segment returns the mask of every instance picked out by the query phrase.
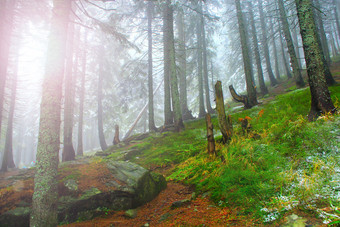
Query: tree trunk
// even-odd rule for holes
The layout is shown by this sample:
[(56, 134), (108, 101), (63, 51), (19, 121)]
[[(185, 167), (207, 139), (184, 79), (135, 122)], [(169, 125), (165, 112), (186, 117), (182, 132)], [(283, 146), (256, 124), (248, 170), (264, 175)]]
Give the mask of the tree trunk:
[[(199, 99), (199, 116), (197, 117), (201, 118), (205, 117), (206, 114), (204, 100), (204, 91), (203, 72), (203, 68), (202, 49), (202, 32), (201, 30), (202, 28), (200, 24), (200, 15), (197, 15), (196, 29), (197, 41), (197, 71), (198, 79)], [(197, 10), (199, 13), (199, 3), (198, 1), (194, 3), (197, 4)]]
[(280, 76), (279, 68), (278, 57), (277, 51), (276, 40), (275, 36), (276, 36), (274, 29), (274, 24), (272, 20), (273, 19), (268, 20), (270, 21), (270, 27), (272, 35), (272, 42), (274, 58), (275, 66), (275, 74), (277, 79), (279, 80), (281, 79)]
[(87, 56), (87, 51), (86, 53), (87, 45), (87, 30), (85, 29), (84, 37), (84, 41), (82, 55), (82, 62), (81, 81), (80, 93), (79, 102), (79, 108), (78, 127), (78, 138), (77, 155), (82, 156), (83, 156), (84, 151), (83, 144), (83, 121), (84, 107), (85, 87), (86, 72)]
[(233, 87), (233, 85), (230, 85), (229, 88), (229, 90), (234, 100), (238, 102), (242, 102), (244, 104), (244, 108), (246, 109), (250, 109), (252, 106), (253, 105), (249, 104), (249, 100), (247, 96), (245, 95), (238, 95)]
[(32, 202), (32, 210), (30, 220), (30, 226), (58, 226), (57, 214), (58, 184), (57, 174), (58, 172), (58, 156), (60, 145), (60, 122), (62, 90), (62, 84), (64, 72), (64, 66), (68, 24), (69, 20), (69, 15), (71, 11), (71, 1), (67, 0), (53, 0), (53, 10), (47, 54), (47, 58), (45, 68), (45, 77), (43, 83), (42, 97), (40, 113), (40, 120), (36, 167), (34, 185), (34, 192)]
[(206, 121), (207, 135), (208, 147), (207, 145), (208, 153), (211, 154), (215, 154), (215, 142), (213, 130), (213, 125), (211, 121), (211, 117), (209, 113), (207, 113), (206, 116)]
[(152, 23), (154, 6), (152, 1), (148, 1), (147, 6), (148, 29), (148, 95), (149, 99), (148, 112), (148, 123), (149, 131), (156, 131), (156, 128), (154, 118), (154, 104), (153, 99), (154, 101), (153, 92), (153, 65), (152, 48), (153, 50), (152, 43)]
[[(296, 54), (293, 43), (291, 34), (289, 28), (289, 26), (284, 6), (283, 0), (278, 0), (279, 10), (281, 23), (283, 27), (284, 36), (287, 44), (289, 55), (290, 55), (291, 63), (293, 69), (293, 73), (294, 77), (297, 87), (303, 87), (305, 84), (303, 80), (301, 72), (299, 67), (299, 63)], [(298, 52), (298, 47), (297, 50)]]
[(217, 82), (215, 85), (215, 95), (216, 107), (218, 118), (219, 127), (222, 134), (224, 143), (226, 143), (231, 139), (233, 132), (233, 128), (231, 118), (229, 115), (227, 120), (227, 117), (226, 119), (225, 111), (223, 93), (222, 88), (221, 81), (217, 81)]
[[(15, 67), (12, 76), (11, 93), (10, 106), (8, 118), (8, 122), (7, 127), (5, 144), (3, 160), (2, 161), (1, 172), (6, 172), (8, 167), (9, 168), (14, 168), (15, 166), (13, 156), (13, 123), (15, 107), (16, 98), (17, 86), (18, 63), (18, 61), (19, 53), (16, 53)], [(21, 45), (16, 44), (19, 46)]]
[(182, 115), (179, 97), (178, 86), (178, 82), (176, 69), (175, 50), (174, 41), (173, 18), (173, 10), (171, 4), (171, 0), (167, 0), (165, 5), (164, 18), (164, 49), (165, 61), (164, 70), (169, 69), (170, 75), (170, 80), (171, 96), (173, 111), (174, 123), (176, 131), (180, 131), (180, 130), (184, 129), (184, 124), (182, 119)]
[(335, 19), (336, 26), (338, 35), (338, 40), (340, 40), (340, 29), (339, 20), (338, 13), (336, 7), (336, 0), (332, 0), (333, 8), (333, 12)]
[(113, 141), (113, 145), (119, 144), (120, 143), (119, 132), (119, 125), (115, 125), (115, 133)]
[(73, 63), (74, 49), (74, 38), (75, 40), (74, 24), (69, 22), (68, 34), (67, 57), (66, 61), (65, 76), (64, 85), (65, 83), (64, 96), (65, 101), (64, 106), (64, 135), (63, 142), (62, 161), (70, 161), (75, 159), (75, 152), (72, 141), (73, 127), (73, 119), (74, 97), (73, 99), (74, 81), (75, 79), (73, 73), (73, 67), (78, 67)]
[(211, 106), (210, 95), (209, 83), (208, 74), (208, 70), (207, 51), (206, 40), (205, 27), (205, 23), (203, 13), (202, 3), (200, 0), (199, 4), (200, 22), (200, 23), (202, 35), (202, 43), (203, 71), (203, 75), (205, 91), (206, 104), (207, 108), (207, 112), (211, 114), (215, 112), (214, 111)]
[(268, 90), (265, 84), (264, 79), (262, 66), (259, 48), (258, 43), (256, 28), (254, 18), (253, 10), (253, 6), (249, 0), (248, 4), (248, 8), (250, 15), (251, 30), (252, 34), (252, 38), (254, 49), (255, 57), (257, 68), (258, 80), (261, 92), (262, 95), (266, 95), (268, 92)]
[(282, 37), (283, 37), (282, 32), (282, 28), (281, 21), (279, 21), (279, 26), (280, 42), (281, 50), (282, 54), (282, 58), (284, 66), (285, 72), (288, 78), (292, 78), (291, 69), (287, 59), (287, 57), (285, 53), (285, 48)]
[(272, 86), (273, 86), (277, 85), (277, 81), (275, 78), (273, 73), (271, 64), (270, 59), (268, 44), (267, 33), (266, 25), (264, 17), (263, 9), (262, 0), (258, 0), (259, 11), (260, 13), (260, 18), (262, 34), (262, 44), (264, 52), (265, 59), (268, 73), (271, 85)]
[(187, 95), (187, 75), (186, 66), (187, 68), (186, 61), (186, 37), (185, 32), (184, 15), (183, 9), (178, 9), (177, 25), (178, 31), (178, 42), (179, 50), (177, 53), (179, 65), (179, 70), (178, 70), (180, 82), (179, 85), (180, 94), (180, 98), (182, 113), (183, 120), (187, 120), (194, 119), (191, 112), (188, 108)]
[(99, 70), (97, 98), (98, 106), (98, 134), (99, 138), (100, 146), (103, 151), (107, 149), (108, 147), (106, 143), (105, 138), (103, 126), (103, 109), (102, 104), (103, 94), (103, 90), (104, 70), (103, 71), (104, 64), (104, 47), (102, 46), (100, 47), (99, 56), (100, 60), (99, 65)]
[[(15, 8), (16, 0), (6, 1), (4, 0), (0, 0), (0, 40), (1, 38), (0, 47), (1, 51), (0, 52), (0, 133), (1, 131), (2, 122), (3, 114), (3, 109), (5, 93), (5, 87), (7, 75), (8, 62), (9, 58), (10, 43), (13, 27), (14, 10)], [(1, 138), (1, 132), (0, 135)]]
[(310, 121), (314, 120), (318, 117), (320, 113), (335, 113), (336, 110), (332, 102), (326, 81), (325, 76), (327, 66), (325, 62), (319, 42), (313, 12), (313, 8), (311, 0), (296, 0), (296, 5), (300, 28), (301, 36), (302, 36), (304, 52), (305, 56), (310, 89), (311, 93), (311, 109), (308, 117)]
[(257, 99), (256, 90), (254, 87), (253, 77), (253, 73), (250, 56), (249, 53), (249, 46), (247, 42), (246, 33), (244, 22), (243, 14), (241, 8), (240, 0), (235, 0), (237, 12), (239, 31), (241, 42), (243, 60), (246, 83), (247, 91), (247, 96), (249, 108), (258, 104)]

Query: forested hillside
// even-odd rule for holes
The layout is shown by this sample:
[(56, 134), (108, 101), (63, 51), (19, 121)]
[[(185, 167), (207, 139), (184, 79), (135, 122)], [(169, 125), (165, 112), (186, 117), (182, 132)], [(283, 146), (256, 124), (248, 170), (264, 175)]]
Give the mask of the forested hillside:
[(339, 206), (339, 170), (340, 120), (339, 116), (340, 80), (340, 29), (339, 22), (340, 2), (335, 0), (261, 0), (251, 1), (229, 0), (145, 0), (72, 0), (0, 0), (0, 203), (0, 226), (152, 226), (251, 226), (255, 225), (284, 226), (316, 226), (340, 223)]

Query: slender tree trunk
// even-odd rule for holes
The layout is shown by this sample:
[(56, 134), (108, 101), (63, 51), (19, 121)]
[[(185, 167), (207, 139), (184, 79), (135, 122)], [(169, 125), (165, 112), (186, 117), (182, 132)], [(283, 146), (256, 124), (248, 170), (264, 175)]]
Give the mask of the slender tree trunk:
[(164, 125), (165, 127), (173, 124), (174, 120), (171, 105), (171, 101), (170, 80), (170, 66), (171, 68), (169, 56), (170, 48), (169, 37), (169, 31), (168, 24), (169, 22), (167, 17), (166, 17), (169, 12), (167, 12), (167, 10), (168, 6), (165, 6), (163, 22), (163, 32), (164, 52)]
[(170, 79), (171, 97), (173, 109), (174, 123), (176, 131), (180, 131), (184, 128), (184, 124), (182, 119), (182, 115), (179, 97), (178, 86), (178, 82), (176, 69), (175, 50), (174, 41), (173, 18), (173, 10), (171, 4), (171, 0), (166, 0), (164, 15), (164, 46), (165, 64), (164, 69), (169, 69), (170, 75)]
[(73, 127), (73, 116), (74, 100), (73, 95), (75, 75), (73, 75), (73, 67), (76, 67), (73, 61), (74, 52), (74, 38), (75, 40), (74, 24), (69, 22), (68, 36), (67, 55), (65, 73), (65, 78), (64, 82), (65, 86), (64, 93), (65, 100), (64, 107), (64, 135), (63, 142), (62, 161), (69, 161), (75, 159), (75, 152), (72, 141)]
[(154, 116), (154, 105), (153, 98), (154, 100), (153, 93), (153, 65), (152, 48), (153, 50), (152, 43), (152, 26), (153, 14), (154, 6), (152, 1), (148, 1), (147, 9), (148, 27), (148, 95), (149, 99), (148, 118), (148, 123), (149, 131), (155, 131), (157, 130), (155, 125)]
[(332, 55), (334, 57), (338, 55), (338, 53), (335, 42), (335, 39), (332, 31), (329, 33), (331, 41)]
[(264, 79), (263, 73), (261, 60), (259, 48), (258, 43), (256, 28), (254, 18), (253, 10), (253, 6), (251, 2), (249, 0), (248, 4), (248, 8), (250, 15), (251, 30), (252, 34), (252, 38), (254, 49), (255, 57), (257, 68), (258, 79), (261, 92), (262, 95), (266, 95), (268, 92), (268, 90), (265, 84)]
[(233, 129), (232, 122), (230, 116), (228, 116), (228, 119), (226, 118), (225, 111), (223, 94), (221, 81), (217, 81), (216, 85), (215, 86), (215, 94), (216, 108), (218, 117), (218, 121), (219, 127), (223, 137), (223, 141), (226, 143), (230, 140), (233, 134)]
[(270, 21), (270, 26), (272, 37), (272, 42), (274, 58), (275, 66), (275, 74), (277, 79), (279, 80), (281, 79), (280, 76), (279, 67), (278, 58), (276, 42), (276, 38), (275, 37), (276, 35), (274, 31), (274, 24), (272, 20), (273, 19), (268, 20)]
[(301, 72), (299, 68), (299, 65), (291, 35), (289, 28), (289, 26), (283, 2), (283, 0), (278, 0), (279, 10), (281, 23), (283, 27), (284, 36), (287, 44), (289, 55), (290, 55), (291, 63), (293, 69), (293, 73), (296, 84), (298, 87), (302, 87), (305, 85)]
[(294, 46), (297, 59), (300, 72), (302, 69), (302, 61), (304, 60), (300, 53), (300, 48), (299, 44), (298, 37), (299, 36), (297, 30), (299, 29), (298, 26), (296, 26), (292, 28), (292, 34), (291, 34), (293, 42), (293, 46)]
[(271, 85), (272, 86), (273, 86), (277, 85), (277, 81), (274, 76), (271, 65), (269, 52), (267, 34), (267, 30), (264, 15), (263, 9), (262, 0), (258, 0), (258, 4), (259, 8), (261, 25), (262, 35), (262, 44), (264, 52), (265, 59), (268, 73)]
[(305, 56), (310, 89), (311, 93), (311, 109), (309, 115), (309, 120), (315, 120), (320, 113), (325, 113), (329, 112), (333, 113), (337, 112), (332, 102), (326, 81), (325, 76), (327, 65), (325, 62), (320, 45), (314, 18), (313, 12), (313, 8), (311, 0), (295, 0), (299, 22), (301, 35), (302, 36), (304, 52)]
[(107, 149), (108, 147), (106, 143), (105, 138), (103, 126), (103, 109), (102, 105), (103, 93), (103, 88), (104, 70), (103, 71), (104, 63), (104, 47), (100, 47), (100, 51), (99, 56), (100, 57), (99, 70), (97, 98), (98, 104), (98, 134), (99, 138), (100, 146), (103, 151)]
[(3, 157), (1, 170), (2, 172), (6, 172), (8, 167), (9, 168), (14, 168), (15, 166), (14, 160), (13, 157), (13, 125), (15, 106), (16, 99), (17, 85), (18, 64), (18, 58), (19, 53), (16, 53), (15, 67), (12, 76), (11, 92), (10, 107), (9, 111), (7, 128), (4, 152), (4, 157)]
[(279, 21), (279, 26), (280, 42), (281, 50), (282, 54), (282, 58), (284, 66), (285, 72), (288, 78), (292, 78), (292, 75), (290, 65), (289, 65), (287, 57), (285, 53), (285, 48), (284, 43), (282, 37), (283, 37), (282, 30), (281, 21)]
[(86, 74), (87, 54), (86, 50), (87, 48), (87, 30), (85, 30), (84, 37), (84, 42), (82, 54), (82, 65), (81, 78), (81, 82), (79, 102), (79, 107), (78, 126), (78, 138), (77, 155), (82, 156), (83, 156), (84, 151), (83, 144), (83, 123), (84, 107), (85, 87)]
[(314, 10), (316, 22), (317, 27), (321, 45), (326, 61), (326, 62), (329, 66), (331, 63), (330, 53), (329, 49), (326, 35), (324, 27), (324, 25), (321, 13), (320, 14), (321, 6), (319, 0), (314, 0), (314, 2), (316, 9)]
[[(0, 52), (0, 133), (1, 131), (2, 121), (4, 100), (5, 94), (5, 87), (7, 75), (8, 62), (9, 58), (9, 54), (10, 42), (13, 28), (14, 8), (15, 10), (16, 0), (7, 1), (5, 0), (0, 0), (0, 40), (1, 38), (0, 47), (1, 51)], [(0, 135), (1, 138), (1, 132)]]
[(338, 40), (340, 40), (340, 29), (339, 20), (338, 13), (336, 7), (336, 0), (332, 0), (333, 6), (333, 12), (335, 19), (336, 26), (338, 35)]
[(194, 118), (191, 112), (188, 108), (187, 95), (187, 89), (186, 66), (187, 68), (186, 61), (186, 39), (185, 32), (184, 15), (183, 9), (179, 9), (178, 12), (177, 26), (178, 30), (179, 48), (178, 54), (179, 70), (178, 69), (180, 82), (179, 84), (180, 92), (180, 99), (182, 112), (183, 120), (195, 119)]
[(58, 156), (60, 145), (60, 122), (62, 90), (62, 84), (64, 72), (64, 66), (68, 24), (69, 20), (69, 15), (71, 11), (71, 1), (67, 0), (53, 0), (53, 10), (49, 40), (47, 53), (47, 57), (45, 69), (45, 76), (43, 84), (42, 97), (40, 115), (39, 135), (35, 176), (34, 185), (34, 192), (32, 202), (32, 211), (30, 219), (30, 226), (47, 226), (57, 226), (58, 222), (57, 215), (58, 181), (57, 177), (58, 169)]
[(205, 28), (205, 22), (204, 20), (202, 3), (200, 0), (199, 4), (200, 22), (200, 23), (202, 35), (202, 47), (203, 73), (204, 85), (205, 89), (205, 93), (207, 112), (211, 114), (215, 112), (214, 111), (211, 106), (210, 95), (209, 83), (208, 74), (208, 69), (207, 50)]
[(243, 60), (246, 83), (247, 91), (247, 95), (250, 107), (254, 106), (258, 104), (257, 99), (256, 90), (254, 86), (253, 77), (253, 72), (249, 52), (250, 54), (249, 47), (247, 41), (243, 15), (241, 8), (240, 0), (235, 0), (238, 20), (239, 31), (241, 42)]
[[(203, 72), (203, 68), (202, 49), (202, 32), (201, 30), (202, 28), (200, 24), (200, 15), (197, 15), (196, 29), (197, 41), (197, 71), (198, 79), (199, 99), (199, 116), (197, 117), (201, 118), (205, 117), (206, 114), (204, 100), (204, 91)], [(195, 2), (195, 3), (197, 7), (197, 11), (199, 12), (199, 1)]]

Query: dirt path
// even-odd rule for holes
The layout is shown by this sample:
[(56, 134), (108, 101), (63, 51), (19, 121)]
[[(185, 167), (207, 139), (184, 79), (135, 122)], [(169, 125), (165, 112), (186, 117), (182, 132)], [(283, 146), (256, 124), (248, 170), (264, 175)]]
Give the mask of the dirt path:
[(229, 208), (218, 208), (206, 197), (199, 197), (184, 205), (178, 208), (170, 209), (173, 202), (191, 198), (193, 191), (187, 186), (169, 181), (167, 189), (163, 191), (152, 201), (139, 208), (136, 218), (132, 219), (125, 216), (124, 211), (110, 212), (106, 215), (89, 221), (64, 225), (64, 227), (87, 227), (120, 226), (124, 227), (131, 226), (252, 226), (253, 220), (241, 216), (237, 216), (237, 210), (232, 210)]

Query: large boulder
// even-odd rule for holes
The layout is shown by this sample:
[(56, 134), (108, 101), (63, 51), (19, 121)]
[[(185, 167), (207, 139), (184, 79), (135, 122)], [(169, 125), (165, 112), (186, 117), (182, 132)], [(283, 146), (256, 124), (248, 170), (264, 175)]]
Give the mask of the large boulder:
[[(153, 173), (138, 165), (130, 162), (108, 160), (98, 163), (98, 167), (105, 171), (105, 175), (97, 177), (101, 184), (94, 183), (92, 187), (84, 188), (82, 181), (86, 180), (86, 176), (82, 176), (82, 173), (77, 170), (81, 169), (75, 164), (71, 167), (79, 172), (72, 177), (76, 179), (70, 179), (70, 175), (67, 175), (67, 179), (59, 179), (60, 185), (59, 190), (58, 218), (60, 223), (70, 223), (79, 220), (91, 219), (99, 215), (108, 210), (124, 210), (133, 209), (150, 201), (158, 195), (160, 191), (166, 188), (166, 183), (165, 178), (161, 175)], [(14, 208), (0, 215), (0, 226), (29, 226), (29, 215), (30, 211), (29, 206), (22, 207), (18, 203)]]

